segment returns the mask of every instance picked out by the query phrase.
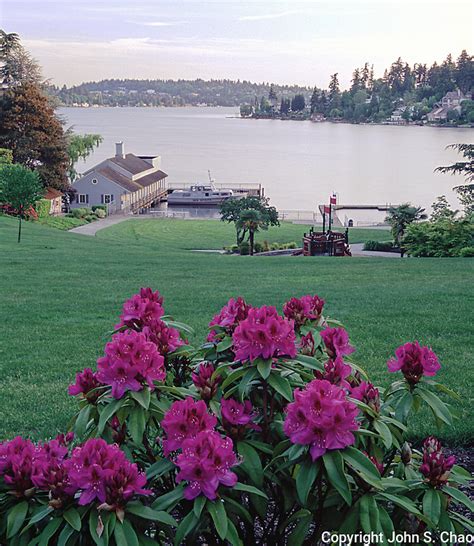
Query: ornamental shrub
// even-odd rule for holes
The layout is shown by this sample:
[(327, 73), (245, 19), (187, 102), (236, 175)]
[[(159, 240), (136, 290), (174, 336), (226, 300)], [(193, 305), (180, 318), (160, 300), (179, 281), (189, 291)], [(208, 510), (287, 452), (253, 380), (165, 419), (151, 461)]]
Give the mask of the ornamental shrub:
[(35, 205), (35, 209), (38, 216), (38, 218), (45, 218), (49, 216), (50, 211), (51, 207), (51, 203), (49, 200), (45, 199), (40, 199)]
[(78, 373), (68, 392), (79, 404), (68, 433), (38, 444), (19, 437), (0, 443), (0, 544), (102, 545), (258, 544), (273, 545), (319, 544), (323, 533), (380, 533), (386, 544), (393, 532), (432, 533), (435, 539), (443, 531), (456, 533), (473, 532), (472, 522), (457, 508), (474, 508), (471, 501), (458, 487), (469, 483), (470, 475), (445, 454), (439, 440), (430, 436), (420, 446), (407, 444), (411, 421), (422, 407), (429, 408), (437, 426), (452, 424), (450, 406), (443, 398), (457, 395), (434, 380), (442, 365), (433, 350), (415, 341), (402, 344), (387, 363), (388, 371), (398, 376), (384, 391), (373, 384), (352, 357), (355, 350), (343, 325), (325, 315), (325, 300), (314, 294), (286, 301), (281, 315), (273, 306), (253, 307), (242, 298), (233, 298), (211, 319), (206, 343), (191, 347), (186, 338), (193, 330), (166, 314), (162, 295), (146, 287), (125, 302), (118, 323), (96, 364)]

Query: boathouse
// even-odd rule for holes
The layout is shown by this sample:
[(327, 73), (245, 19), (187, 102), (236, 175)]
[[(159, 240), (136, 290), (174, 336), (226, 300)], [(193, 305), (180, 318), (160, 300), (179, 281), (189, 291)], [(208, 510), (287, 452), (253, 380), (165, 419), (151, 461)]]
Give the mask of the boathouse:
[(166, 185), (165, 181), (168, 175), (160, 169), (161, 163), (161, 156), (140, 156), (130, 153), (125, 154), (123, 142), (117, 142), (115, 156), (107, 159), (85, 172), (82, 176), (72, 184), (76, 192), (71, 204), (71, 208), (90, 207), (100, 205), (106, 205), (109, 213), (126, 212), (136, 213), (148, 208), (155, 202), (160, 201), (166, 194)]

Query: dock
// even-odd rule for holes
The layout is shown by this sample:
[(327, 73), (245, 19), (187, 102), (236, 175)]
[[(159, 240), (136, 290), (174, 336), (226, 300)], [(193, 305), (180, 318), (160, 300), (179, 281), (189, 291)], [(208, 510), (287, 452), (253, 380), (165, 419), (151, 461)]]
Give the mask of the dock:
[[(261, 184), (257, 183), (217, 183), (213, 182), (213, 186), (218, 190), (231, 189), (234, 194), (238, 194), (244, 196), (248, 196), (265, 197), (264, 189)], [(171, 193), (175, 190), (184, 190), (188, 189), (190, 185), (189, 183), (169, 182), (167, 185), (167, 194)]]

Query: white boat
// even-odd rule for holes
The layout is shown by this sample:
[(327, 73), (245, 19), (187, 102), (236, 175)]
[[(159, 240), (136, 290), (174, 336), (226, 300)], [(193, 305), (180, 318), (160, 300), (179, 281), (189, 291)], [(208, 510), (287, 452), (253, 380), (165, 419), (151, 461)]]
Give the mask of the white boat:
[(179, 190), (175, 190), (168, 195), (168, 205), (206, 205), (208, 206), (219, 205), (223, 202), (229, 199), (235, 199), (240, 197), (239, 195), (235, 195), (231, 189), (216, 189), (213, 184), (205, 185), (196, 184), (189, 187), (189, 189)]

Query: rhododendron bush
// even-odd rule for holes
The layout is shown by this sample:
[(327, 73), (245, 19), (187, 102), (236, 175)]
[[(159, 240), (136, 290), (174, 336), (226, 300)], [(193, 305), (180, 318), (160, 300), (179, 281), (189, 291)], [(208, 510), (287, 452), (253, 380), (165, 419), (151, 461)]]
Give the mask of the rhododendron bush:
[(445, 397), (457, 395), (433, 379), (441, 366), (434, 352), (416, 341), (401, 345), (386, 365), (397, 380), (383, 391), (373, 384), (353, 358), (355, 350), (343, 325), (325, 316), (323, 299), (309, 295), (286, 302), (281, 313), (273, 306), (253, 307), (241, 298), (231, 299), (209, 323), (209, 334), (203, 346), (193, 347), (186, 339), (193, 331), (165, 314), (162, 295), (146, 287), (125, 302), (117, 325), (96, 364), (78, 373), (68, 392), (80, 405), (68, 432), (39, 444), (19, 437), (0, 443), (0, 543), (15, 545), (104, 545), (129, 546), (157, 544), (318, 544), (324, 531), (338, 533), (375, 532), (390, 540), (394, 531), (473, 532), (473, 525), (456, 507), (474, 505), (458, 487), (471, 479), (433, 436), (414, 446), (407, 443), (410, 422), (423, 407), (430, 409), (436, 426), (450, 425), (453, 419)]

